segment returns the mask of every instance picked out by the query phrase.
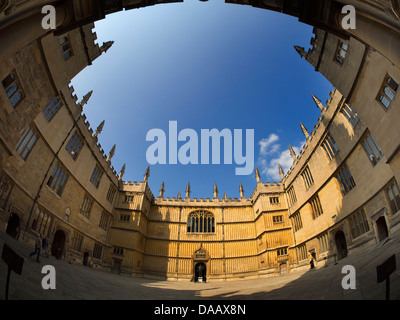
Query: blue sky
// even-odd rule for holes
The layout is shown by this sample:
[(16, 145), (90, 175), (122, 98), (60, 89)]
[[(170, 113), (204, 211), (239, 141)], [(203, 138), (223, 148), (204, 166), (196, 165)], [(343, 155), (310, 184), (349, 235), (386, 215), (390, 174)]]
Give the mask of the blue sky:
[[(72, 84), (79, 99), (92, 89), (93, 94), (84, 111), (93, 130), (105, 119), (105, 126), (98, 139), (106, 153), (116, 144), (116, 152), (112, 164), (118, 173), (126, 162), (125, 181), (141, 181), (148, 164), (145, 153), (153, 142), (146, 141), (146, 134), (151, 129), (160, 128), (168, 135), (168, 121), (178, 121), (178, 131), (187, 128), (195, 130), (199, 137), (199, 162), (200, 158), (200, 129), (242, 129), (244, 135), (246, 129), (254, 129), (254, 161), (261, 174), (263, 182), (281, 181), (277, 169), (280, 162), (286, 172), (292, 163), (288, 149), (289, 143), (298, 152), (305, 140), (299, 125), (300, 120), (311, 132), (320, 114), (311, 97), (313, 93), (323, 102), (327, 99), (332, 86), (322, 75), (297, 54), (292, 45), (300, 45), (308, 49), (313, 27), (300, 23), (294, 18), (277, 13), (242, 5), (227, 4), (220, 0), (207, 2), (193, 1), (159, 5), (112, 14), (94, 24), (99, 44), (109, 40), (116, 41), (111, 49), (73, 79)], [(256, 185), (254, 174), (243, 176), (235, 175), (236, 163), (223, 165), (223, 157), (220, 165), (213, 164), (183, 165), (179, 164), (151, 165), (149, 183), (154, 195), (158, 196), (160, 185), (164, 180), (166, 197), (176, 197), (179, 191), (184, 197), (187, 182), (191, 184), (192, 198), (212, 198), (214, 182), (218, 186), (220, 198), (225, 192), (229, 198), (239, 197), (239, 183), (242, 182), (246, 197), (250, 196)], [(179, 141), (178, 148), (184, 144)]]

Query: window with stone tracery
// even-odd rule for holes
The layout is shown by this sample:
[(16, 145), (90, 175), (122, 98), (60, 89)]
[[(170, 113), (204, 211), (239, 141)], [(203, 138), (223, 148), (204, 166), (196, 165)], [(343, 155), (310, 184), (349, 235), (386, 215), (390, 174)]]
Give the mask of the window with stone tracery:
[(215, 233), (215, 220), (214, 215), (210, 212), (202, 210), (198, 210), (200, 211), (196, 211), (189, 214), (187, 224), (187, 232), (190, 233)]

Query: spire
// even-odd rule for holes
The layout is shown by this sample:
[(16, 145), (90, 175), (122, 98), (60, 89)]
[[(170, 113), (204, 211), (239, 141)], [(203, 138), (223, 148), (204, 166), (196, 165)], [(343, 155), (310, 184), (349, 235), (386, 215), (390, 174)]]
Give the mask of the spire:
[(105, 122), (105, 120), (103, 120), (99, 126), (98, 126), (94, 135), (95, 138), (98, 138), (99, 134), (102, 132)]
[(284, 178), (284, 173), (282, 168), (280, 164), (279, 165), (279, 171), (282, 181)]
[(180, 192), (178, 192), (177, 199), (180, 200), (182, 199)]
[(160, 191), (159, 196), (161, 198), (165, 197), (164, 196), (165, 187), (164, 186), (164, 182), (162, 182), (162, 184), (159, 193)]
[(327, 108), (325, 107), (324, 107), (320, 100), (313, 95), (312, 96), (312, 97), (315, 103), (320, 110), (321, 112), (325, 110)]
[(214, 183), (214, 188), (213, 192), (214, 194), (214, 198), (218, 198), (218, 191), (216, 183)]
[(118, 180), (122, 180), (122, 178), (125, 172), (126, 165), (124, 162), (124, 165), (122, 167), (118, 177)]
[(190, 198), (191, 189), (190, 188), (190, 183), (188, 182), (186, 190), (186, 198)]
[(305, 51), (304, 47), (302, 47), (295, 45), (294, 48), (301, 57), (301, 58), (305, 57), (303, 58), (307, 58), (308, 53)]
[(90, 98), (93, 92), (93, 90), (92, 90), (86, 94), (83, 98), (81, 102), (78, 103), (78, 106), (81, 108), (83, 108), (84, 105), (88, 103), (88, 101)]
[(244, 198), (244, 192), (243, 187), (241, 181), (240, 183), (239, 189), (240, 197), (240, 198)]
[(150, 175), (150, 167), (148, 166), (145, 173), (144, 177), (144, 181), (147, 182)]
[(116, 145), (115, 143), (114, 145), (110, 151), (106, 161), (109, 162), (110, 162), (115, 153)]
[(102, 53), (106, 53), (111, 47), (114, 43), (114, 41), (106, 41), (108, 42), (103, 42), (103, 44), (100, 48), (100, 52)]
[(293, 159), (293, 161), (296, 161), (297, 157), (291, 145), (289, 145), (289, 147), (290, 153)]
[(303, 124), (302, 123), (301, 121), (300, 124), (302, 131), (306, 138), (306, 139), (309, 138), (309, 134), (307, 130)]
[(261, 180), (259, 172), (257, 167), (255, 167), (255, 175), (257, 182), (257, 183), (261, 183)]

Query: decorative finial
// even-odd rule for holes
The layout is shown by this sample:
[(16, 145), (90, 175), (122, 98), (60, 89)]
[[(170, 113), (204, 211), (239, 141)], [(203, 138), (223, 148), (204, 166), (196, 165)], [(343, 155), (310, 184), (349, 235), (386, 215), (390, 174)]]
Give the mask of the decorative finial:
[(282, 168), (280, 164), (279, 165), (279, 171), (282, 181), (284, 178), (284, 173)]
[(182, 199), (180, 192), (178, 192), (177, 199), (180, 200)]
[(123, 165), (119, 174), (118, 180), (122, 180), (122, 178), (125, 172), (126, 166), (125, 162), (124, 165)]
[(255, 167), (255, 175), (257, 182), (257, 183), (261, 183), (260, 173), (259, 172), (257, 167)]
[(105, 122), (105, 120), (103, 120), (99, 126), (98, 126), (94, 135), (95, 138), (98, 138), (99, 134), (102, 132)]
[(93, 92), (93, 90), (92, 90), (86, 94), (83, 98), (81, 102), (78, 103), (78, 106), (81, 108), (83, 108), (84, 105), (87, 104)]
[(303, 124), (304, 123), (300, 122), (301, 129), (307, 140), (309, 138), (309, 134), (307, 130)]
[(186, 190), (186, 198), (190, 198), (191, 189), (190, 188), (190, 183), (188, 182)]
[(100, 52), (102, 53), (106, 53), (111, 47), (114, 43), (114, 41), (106, 41), (108, 42), (103, 42), (103, 44), (100, 48)]
[(301, 57), (301, 58), (305, 57), (306, 58), (308, 54), (305, 50), (304, 47), (302, 47), (295, 45), (294, 47), (297, 52)]
[(239, 189), (240, 197), (240, 198), (244, 198), (244, 192), (243, 187), (241, 181), (240, 183)]
[(326, 108), (325, 105), (324, 107), (320, 100), (313, 95), (312, 96), (312, 97), (315, 103), (322, 113)]
[(150, 167), (148, 166), (144, 175), (144, 181), (147, 182), (150, 175)]
[(160, 191), (159, 196), (161, 198), (165, 197), (164, 196), (165, 187), (164, 186), (164, 182), (162, 182), (162, 184), (159, 193)]
[(289, 145), (289, 147), (290, 153), (293, 159), (293, 161), (296, 161), (297, 157), (291, 145)]
[(218, 198), (218, 191), (216, 183), (214, 183), (214, 187), (213, 192), (214, 194), (214, 198)]
[(110, 162), (115, 153), (116, 145), (115, 143), (114, 145), (110, 151), (106, 161), (109, 162)]

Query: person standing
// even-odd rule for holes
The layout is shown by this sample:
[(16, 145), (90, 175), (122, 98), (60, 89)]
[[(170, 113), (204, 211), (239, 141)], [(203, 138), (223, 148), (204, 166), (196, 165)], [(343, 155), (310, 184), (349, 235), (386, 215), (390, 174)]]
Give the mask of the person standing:
[(31, 257), (36, 254), (36, 261), (39, 262), (40, 262), (40, 255), (41, 251), (42, 243), (43, 236), (40, 234), (37, 238), (35, 244), (35, 251), (31, 253), (30, 252), (30, 257)]

